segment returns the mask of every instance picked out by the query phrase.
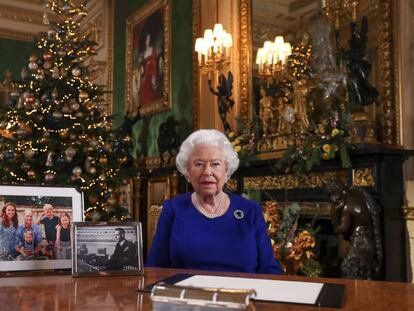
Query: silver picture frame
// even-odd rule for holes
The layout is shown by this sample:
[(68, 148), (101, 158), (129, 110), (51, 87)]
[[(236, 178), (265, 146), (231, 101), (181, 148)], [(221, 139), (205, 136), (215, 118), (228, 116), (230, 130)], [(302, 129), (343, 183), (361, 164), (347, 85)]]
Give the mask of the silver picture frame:
[(142, 225), (138, 222), (99, 222), (95, 223), (87, 222), (74, 222), (73, 227), (72, 270), (72, 275), (76, 277), (96, 275), (129, 275), (144, 274), (143, 260)]

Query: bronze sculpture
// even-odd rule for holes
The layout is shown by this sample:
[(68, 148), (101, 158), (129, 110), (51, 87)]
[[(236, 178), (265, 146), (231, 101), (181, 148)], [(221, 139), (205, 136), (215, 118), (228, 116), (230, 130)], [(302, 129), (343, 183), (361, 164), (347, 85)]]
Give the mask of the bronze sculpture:
[(341, 277), (355, 279), (377, 279), (380, 275), (382, 260), (382, 248), (379, 224), (379, 207), (365, 190), (354, 186), (350, 187), (346, 187), (335, 184), (329, 187), (332, 205), (331, 210), (331, 221), (337, 234), (341, 235), (345, 243), (344, 254), (340, 255), (343, 259), (341, 265)]
[(209, 88), (211, 93), (217, 96), (218, 106), (219, 115), (223, 125), (225, 132), (230, 132), (231, 128), (229, 124), (226, 119), (227, 114), (229, 113), (232, 108), (235, 100), (231, 99), (232, 94), (233, 82), (233, 75), (229, 70), (227, 78), (222, 74), (219, 75), (218, 80), (218, 84), (217, 89), (214, 89), (212, 83), (211, 79), (208, 80)]
[(364, 16), (359, 30), (357, 23), (353, 21), (350, 24), (351, 37), (348, 41), (348, 48), (341, 47), (339, 37), (339, 30), (336, 30), (335, 36), (337, 48), (339, 52), (339, 56), (346, 62), (347, 74), (347, 80), (348, 94), (351, 110), (358, 110), (365, 106), (372, 104), (377, 98), (379, 94), (378, 90), (370, 84), (369, 77), (371, 70), (371, 65), (365, 58), (367, 38), (368, 28), (368, 22), (366, 17)]
[(160, 167), (162, 167), (164, 162), (164, 154), (167, 152), (169, 156), (166, 163), (169, 163), (173, 156), (173, 149), (177, 153), (179, 149), (181, 142), (176, 130), (176, 127), (180, 124), (179, 121), (175, 120), (174, 116), (170, 115), (165, 122), (161, 123), (159, 127), (159, 133), (157, 141), (158, 148), (160, 159)]

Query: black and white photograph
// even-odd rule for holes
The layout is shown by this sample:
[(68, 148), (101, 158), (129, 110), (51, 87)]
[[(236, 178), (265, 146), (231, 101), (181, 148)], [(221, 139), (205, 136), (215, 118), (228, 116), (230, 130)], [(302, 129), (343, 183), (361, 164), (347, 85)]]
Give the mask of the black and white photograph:
[(130, 222), (123, 222), (121, 223), (74, 223), (73, 230), (74, 241), (73, 256), (73, 262), (72, 272), (74, 276), (91, 275), (138, 274), (143, 273), (142, 242), (142, 232), (140, 223)]
[(68, 187), (18, 186), (0, 186), (0, 208), (1, 212), (0, 235), (0, 271), (38, 270), (45, 269), (71, 269), (71, 250), (72, 246), (71, 225), (72, 221), (79, 221), (83, 220), (82, 195), (76, 188)]

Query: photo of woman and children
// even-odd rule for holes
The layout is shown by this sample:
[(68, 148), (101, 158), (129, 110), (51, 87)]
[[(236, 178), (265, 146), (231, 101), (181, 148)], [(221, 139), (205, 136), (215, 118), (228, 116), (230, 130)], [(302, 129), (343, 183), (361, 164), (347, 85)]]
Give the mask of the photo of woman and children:
[(72, 198), (42, 197), (42, 202), (31, 203), (34, 201), (33, 197), (3, 196), (0, 199), (1, 220), (0, 218), (0, 268), (3, 261), (24, 261), (47, 260), (71, 260), (71, 242), (72, 202)]

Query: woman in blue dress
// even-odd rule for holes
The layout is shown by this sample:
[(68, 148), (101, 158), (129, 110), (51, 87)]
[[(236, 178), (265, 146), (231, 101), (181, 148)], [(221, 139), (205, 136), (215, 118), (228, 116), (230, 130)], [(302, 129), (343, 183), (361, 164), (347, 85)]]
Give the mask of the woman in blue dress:
[(147, 266), (223, 271), (273, 274), (280, 274), (284, 272), (274, 257), (262, 210), (259, 204), (232, 193), (224, 192), (222, 187), (239, 166), (238, 154), (234, 151), (232, 144), (222, 132), (211, 130), (199, 130), (191, 134), (182, 144), (176, 158), (176, 164), (178, 169), (192, 185), (194, 191), (179, 196), (164, 202), (147, 262)]
[(0, 231), (0, 260), (12, 260), (16, 255), (15, 247), (17, 243), (15, 233), (18, 226), (17, 210), (16, 205), (12, 202), (8, 202), (3, 205), (1, 216)]

